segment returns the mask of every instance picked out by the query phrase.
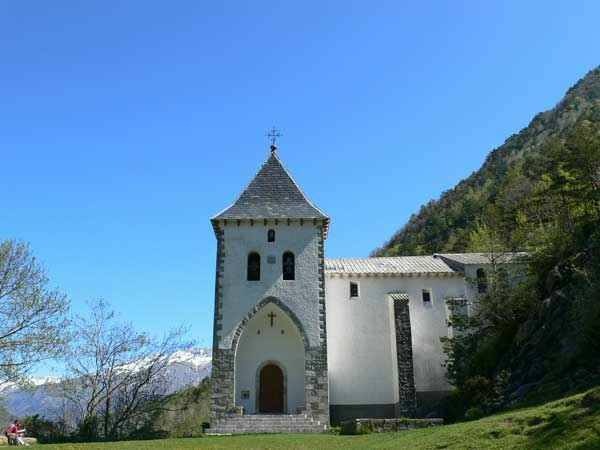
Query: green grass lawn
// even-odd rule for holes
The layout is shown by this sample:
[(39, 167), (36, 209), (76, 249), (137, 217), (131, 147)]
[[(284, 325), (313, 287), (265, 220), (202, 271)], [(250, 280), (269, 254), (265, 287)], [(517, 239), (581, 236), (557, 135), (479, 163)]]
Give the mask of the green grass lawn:
[(333, 434), (296, 434), (227, 436), (147, 441), (132, 441), (115, 443), (44, 445), (44, 450), (75, 449), (93, 450), (130, 449), (324, 449), (390, 449), (395, 448), (418, 449), (551, 449), (558, 448), (581, 449), (600, 449), (600, 387), (587, 392), (540, 406), (511, 411), (470, 422), (412, 431), (354, 436), (344, 436)]

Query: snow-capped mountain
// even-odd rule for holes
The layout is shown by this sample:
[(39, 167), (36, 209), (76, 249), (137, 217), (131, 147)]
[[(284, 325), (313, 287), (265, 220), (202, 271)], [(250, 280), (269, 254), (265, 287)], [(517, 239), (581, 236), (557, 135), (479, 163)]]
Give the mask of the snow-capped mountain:
[[(44, 377), (29, 379), (29, 386), (24, 387), (13, 383), (6, 383), (0, 386), (0, 399), (10, 414), (19, 417), (37, 414), (50, 418), (56, 417), (61, 409), (63, 402), (60, 396), (60, 379), (53, 377)], [(210, 374), (212, 363), (211, 349), (198, 348), (185, 351), (177, 351), (170, 356), (166, 372), (167, 385), (166, 390), (168, 394), (173, 393), (189, 386), (197, 384)], [(136, 370), (133, 366), (130, 370)]]
[(174, 353), (170, 356), (167, 371), (167, 377), (168, 383), (167, 392), (172, 393), (176, 392), (186, 387), (197, 384), (206, 377), (210, 376), (212, 365), (212, 353), (210, 349), (195, 349), (191, 351), (179, 351)]

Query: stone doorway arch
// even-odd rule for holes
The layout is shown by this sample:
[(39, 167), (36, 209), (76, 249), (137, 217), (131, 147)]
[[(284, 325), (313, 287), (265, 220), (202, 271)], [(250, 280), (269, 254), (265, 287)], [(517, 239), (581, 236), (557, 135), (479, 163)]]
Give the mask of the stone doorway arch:
[(234, 395), (236, 406), (241, 406), (245, 414), (291, 414), (306, 408), (306, 356), (305, 341), (300, 330), (292, 318), (276, 304), (270, 302), (248, 320), (237, 342), (236, 351), (234, 358)]

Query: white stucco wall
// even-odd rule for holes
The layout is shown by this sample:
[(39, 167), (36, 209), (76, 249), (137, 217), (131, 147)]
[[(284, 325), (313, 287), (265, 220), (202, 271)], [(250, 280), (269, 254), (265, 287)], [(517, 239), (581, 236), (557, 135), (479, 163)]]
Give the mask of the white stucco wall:
[[(393, 308), (388, 293), (394, 291), (408, 292), (411, 322), (415, 383), (417, 391), (443, 391), (449, 389), (443, 365), (444, 356), (439, 338), (448, 335), (446, 297), (465, 295), (465, 283), (462, 277), (339, 277), (328, 275), (326, 279), (326, 295), (328, 346), (328, 364), (330, 388), (330, 404), (389, 404), (398, 402), (397, 370)], [(349, 281), (359, 283), (360, 298), (349, 298)], [(431, 306), (424, 305), (422, 299), (422, 289), (431, 290)]]
[[(259, 367), (267, 361), (276, 362), (279, 367), (283, 369), (287, 396), (287, 407), (285, 413), (295, 413), (298, 408), (304, 407), (304, 347), (301, 336), (293, 322), (286, 315), (282, 310), (273, 304), (268, 304), (249, 321), (245, 330), (240, 337), (238, 344), (235, 361), (235, 393), (236, 405), (242, 405), (246, 413), (251, 414), (258, 412), (256, 408), (257, 404)], [(248, 389), (250, 395), (248, 399), (242, 399), (241, 392)], [(276, 315), (271, 328), (269, 315), (272, 311)]]
[[(319, 342), (318, 311), (318, 295), (319, 291), (318, 274), (319, 267), (318, 246), (320, 231), (310, 220), (301, 225), (297, 222), (266, 226), (260, 221), (251, 226), (248, 222), (238, 225), (232, 222), (224, 226), (224, 263), (222, 293), (222, 313), (221, 348), (230, 348), (233, 334), (237, 325), (253, 306), (265, 298), (272, 296), (278, 298), (290, 308), (302, 323), (311, 346), (317, 346)], [(247, 255), (254, 251), (261, 255), (261, 281), (247, 281), (246, 277)], [(286, 251), (294, 252), (296, 269), (294, 281), (282, 280), (282, 255)], [(277, 232), (275, 242), (271, 243), (267, 242), (267, 229), (273, 229)], [(275, 257), (275, 263), (268, 264), (268, 256)]]
[(360, 283), (360, 298), (349, 298), (349, 278), (333, 279), (326, 277), (326, 300), (328, 347), (328, 367), (331, 404), (386, 404), (398, 402), (397, 370), (393, 329), (393, 316), (390, 302), (383, 298), (379, 299), (370, 292), (367, 286)]

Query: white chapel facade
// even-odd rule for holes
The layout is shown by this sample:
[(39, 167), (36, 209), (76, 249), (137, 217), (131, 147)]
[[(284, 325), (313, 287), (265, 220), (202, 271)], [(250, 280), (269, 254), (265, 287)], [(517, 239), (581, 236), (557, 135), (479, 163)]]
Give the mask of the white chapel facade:
[[(322, 431), (332, 422), (359, 417), (403, 417), (421, 414), (451, 388), (445, 378), (444, 357), (440, 338), (452, 333), (449, 323), (450, 308), (459, 307), (466, 313), (478, 292), (469, 280), (472, 273), (479, 276), (479, 290), (485, 287), (484, 271), (490, 263), (485, 254), (460, 254), (352, 259), (325, 259), (325, 242), (329, 228), (329, 217), (308, 199), (281, 163), (276, 147), (272, 145), (270, 156), (250, 183), (234, 203), (211, 219), (217, 239), (217, 258), (213, 344), (212, 397), (212, 428), (214, 432), (267, 431)], [(273, 419), (279, 415), (287, 418), (286, 428), (276, 428), (284, 422)]]

